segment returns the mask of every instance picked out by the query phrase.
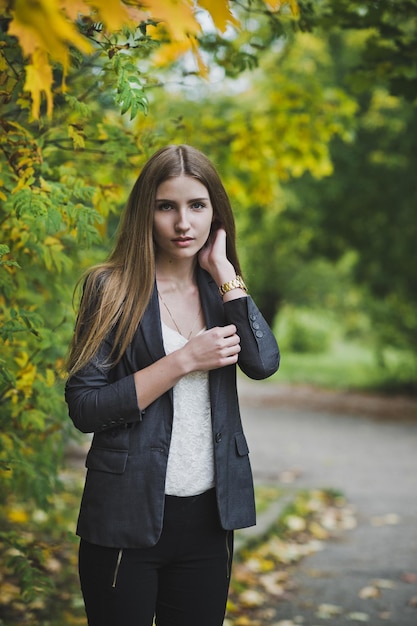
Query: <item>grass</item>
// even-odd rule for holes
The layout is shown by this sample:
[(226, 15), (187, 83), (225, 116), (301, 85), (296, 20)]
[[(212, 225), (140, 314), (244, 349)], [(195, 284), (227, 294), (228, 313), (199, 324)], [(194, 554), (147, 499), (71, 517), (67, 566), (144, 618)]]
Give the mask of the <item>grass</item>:
[(315, 353), (297, 353), (282, 349), (280, 372), (276, 376), (278, 381), (294, 384), (310, 384), (328, 388), (342, 389), (375, 390), (386, 392), (398, 392), (417, 393), (415, 362), (411, 354), (391, 349), (384, 352), (384, 363), (378, 363), (375, 352), (369, 347), (358, 343), (338, 340), (334, 342), (325, 352)]

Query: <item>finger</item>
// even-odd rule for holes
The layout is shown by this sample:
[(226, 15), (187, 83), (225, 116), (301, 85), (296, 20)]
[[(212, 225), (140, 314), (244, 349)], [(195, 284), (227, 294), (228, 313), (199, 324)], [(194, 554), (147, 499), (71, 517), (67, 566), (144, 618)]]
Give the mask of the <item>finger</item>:
[(229, 337), (233, 335), (236, 335), (237, 331), (237, 329), (235, 325), (233, 324), (232, 324), (225, 326), (222, 329), (224, 338), (225, 337)]
[(226, 232), (223, 228), (219, 228), (215, 233), (214, 242), (217, 243), (224, 243), (226, 240)]
[(236, 334), (224, 338), (224, 345), (227, 347), (231, 347), (236, 346), (240, 344), (240, 337)]

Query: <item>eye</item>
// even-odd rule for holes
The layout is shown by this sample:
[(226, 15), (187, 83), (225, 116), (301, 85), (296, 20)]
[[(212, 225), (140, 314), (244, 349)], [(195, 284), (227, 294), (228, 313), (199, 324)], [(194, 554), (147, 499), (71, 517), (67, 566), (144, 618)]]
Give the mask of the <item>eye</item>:
[(196, 201), (191, 205), (191, 209), (192, 208), (196, 210), (200, 210), (204, 208), (205, 208), (206, 205), (202, 202), (200, 201)]
[(157, 203), (157, 210), (164, 211), (168, 211), (172, 209), (172, 204), (171, 204), (168, 202), (160, 202), (162, 203)]

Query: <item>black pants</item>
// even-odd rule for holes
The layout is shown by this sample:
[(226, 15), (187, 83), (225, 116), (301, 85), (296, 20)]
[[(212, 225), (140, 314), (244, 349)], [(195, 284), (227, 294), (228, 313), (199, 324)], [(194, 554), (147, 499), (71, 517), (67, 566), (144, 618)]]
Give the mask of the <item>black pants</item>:
[(233, 533), (222, 529), (219, 522), (214, 489), (199, 496), (182, 498), (167, 496), (166, 501), (163, 531), (159, 542), (151, 548), (122, 550), (94, 545), (81, 540), (79, 556), (80, 579), (89, 626), (152, 626), (154, 615), (158, 626), (222, 626), (224, 618), (229, 585), (233, 546)]

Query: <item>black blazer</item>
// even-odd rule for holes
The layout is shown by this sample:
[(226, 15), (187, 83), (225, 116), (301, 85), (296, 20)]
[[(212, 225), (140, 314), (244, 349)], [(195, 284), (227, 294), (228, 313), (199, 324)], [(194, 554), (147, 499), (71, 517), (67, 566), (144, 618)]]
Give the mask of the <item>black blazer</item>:
[[(99, 364), (112, 348), (112, 335), (102, 344), (98, 357), (67, 381), (65, 393), (71, 419), (80, 431), (95, 433), (86, 459), (87, 475), (76, 532), (87, 541), (104, 546), (123, 548), (140, 548), (154, 545), (159, 538), (163, 524), (165, 481), (173, 415), (173, 390), (165, 393), (144, 410), (138, 407), (133, 374), (165, 356), (156, 286), (150, 303), (130, 345), (117, 365), (106, 369)], [(256, 524), (252, 475), (249, 460), (249, 452), (241, 422), (236, 387), (236, 365), (209, 371), (209, 379), (214, 447), (215, 481), (219, 516), (222, 527), (228, 530), (250, 526)], [(207, 328), (233, 323), (237, 327), (241, 342), (238, 364), (244, 373), (254, 379), (263, 379), (273, 374), (279, 367), (279, 350), (273, 334), (250, 296), (223, 303), (215, 283), (205, 271), (198, 269), (198, 285)]]

